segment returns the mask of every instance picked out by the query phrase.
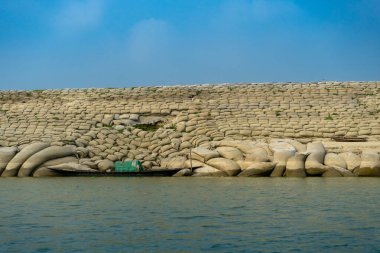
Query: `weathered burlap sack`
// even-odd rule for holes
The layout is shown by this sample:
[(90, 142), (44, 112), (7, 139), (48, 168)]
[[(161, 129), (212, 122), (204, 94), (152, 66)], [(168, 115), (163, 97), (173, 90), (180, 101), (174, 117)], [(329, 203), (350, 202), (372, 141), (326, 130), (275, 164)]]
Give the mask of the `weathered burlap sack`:
[(264, 148), (259, 147), (255, 147), (250, 150), (250, 153), (247, 153), (245, 160), (247, 161), (264, 162), (270, 161), (268, 153)]
[(203, 162), (205, 162), (213, 158), (219, 157), (219, 153), (215, 150), (210, 150), (202, 147), (198, 147), (194, 149), (192, 149), (192, 159), (197, 160)]
[(275, 168), (273, 170), (270, 175), (270, 177), (281, 177), (283, 176), (286, 169), (286, 165), (276, 164)]
[(18, 173), (18, 176), (22, 177), (26, 176), (30, 176), (36, 168), (45, 162), (54, 159), (75, 155), (75, 148), (72, 146), (52, 146), (44, 149), (36, 153), (28, 158), (22, 165)]
[(364, 151), (362, 154), (360, 168), (353, 172), (358, 176), (369, 177), (379, 177), (380, 175), (380, 158), (378, 153), (373, 151)]
[(92, 169), (89, 167), (81, 164), (75, 163), (62, 163), (64, 164), (53, 165), (46, 167), (49, 169), (55, 170), (54, 169), (69, 171), (78, 172), (99, 172), (96, 170)]
[(307, 148), (307, 146), (306, 145), (295, 140), (287, 139), (284, 140), (284, 141), (289, 143), (290, 144), (295, 148), (297, 152), (301, 153), (302, 152), (306, 152)]
[(204, 166), (193, 170), (193, 176), (211, 176), (216, 177), (227, 176), (227, 173), (226, 173), (211, 166), (207, 165)]
[(224, 147), (218, 147), (216, 150), (222, 157), (227, 159), (236, 161), (243, 160), (243, 156), (242, 152), (238, 149), (233, 147), (228, 147), (222, 146)]
[(174, 169), (185, 168), (186, 157), (181, 156), (177, 156), (177, 157), (162, 159), (161, 162), (161, 167), (170, 169)]
[(340, 153), (339, 156), (343, 158), (346, 163), (347, 167), (347, 169), (351, 171), (351, 172), (360, 167), (361, 161), (361, 157), (351, 152), (343, 152), (345, 153)]
[(7, 165), (12, 159), (16, 154), (16, 152), (19, 150), (15, 147), (1, 147), (0, 150), (0, 173), (1, 175), (4, 169), (5, 169)]
[(77, 147), (75, 150), (76, 156), (79, 158), (83, 158), (88, 157), (89, 151), (87, 148), (81, 147)]
[(324, 164), (328, 166), (334, 166), (345, 169), (347, 168), (347, 165), (345, 161), (342, 157), (337, 154), (333, 153), (327, 153), (324, 160)]
[(307, 155), (301, 153), (297, 153), (296, 155), (288, 159), (286, 166), (285, 175), (287, 177), (306, 177), (305, 168), (305, 160), (307, 156)]
[(305, 165), (306, 173), (310, 175), (320, 175), (324, 173), (327, 169), (327, 167), (323, 164), (326, 153), (325, 149), (322, 143), (308, 143), (307, 146), (307, 152), (309, 155), (306, 160)]
[(65, 163), (78, 163), (78, 159), (76, 157), (72, 156), (68, 156), (68, 157), (59, 158), (50, 160), (42, 164), (37, 168), (35, 170), (33, 174), (33, 177), (43, 177), (60, 176), (61, 174), (52, 170), (48, 169), (48, 167)]
[(22, 165), (29, 157), (42, 150), (50, 146), (50, 144), (49, 143), (41, 142), (37, 142), (28, 145), (23, 148), (20, 152), (16, 154), (13, 158), (8, 164), (4, 171), (2, 176), (6, 177), (15, 176), (17, 175), (19, 170)]
[(272, 171), (275, 166), (275, 163), (269, 162), (254, 162), (253, 165), (242, 171), (238, 176), (249, 177), (253, 177), (268, 176)]
[(206, 164), (197, 160), (191, 160), (193, 161), (187, 160), (186, 160), (184, 164), (184, 167), (187, 168), (191, 168), (191, 165), (193, 169), (196, 168), (202, 167), (206, 165)]
[(96, 162), (98, 167), (98, 170), (102, 172), (110, 171), (114, 170), (114, 162), (111, 161), (107, 159), (103, 159), (105, 160), (101, 160)]
[(211, 166), (226, 173), (226, 174), (230, 176), (234, 176), (238, 174), (241, 170), (239, 165), (234, 161), (228, 159), (222, 158), (214, 158), (207, 161), (207, 165)]

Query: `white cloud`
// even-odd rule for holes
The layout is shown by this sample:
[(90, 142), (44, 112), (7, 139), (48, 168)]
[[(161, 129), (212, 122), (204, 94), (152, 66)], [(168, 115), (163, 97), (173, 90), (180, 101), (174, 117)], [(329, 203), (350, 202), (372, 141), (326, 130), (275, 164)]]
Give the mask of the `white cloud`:
[(103, 0), (77, 0), (75, 1), (67, 1), (66, 4), (54, 18), (55, 22), (59, 29), (63, 30), (65, 32), (69, 32), (82, 31), (87, 29), (92, 28), (99, 24), (103, 16), (104, 8), (104, 4)]

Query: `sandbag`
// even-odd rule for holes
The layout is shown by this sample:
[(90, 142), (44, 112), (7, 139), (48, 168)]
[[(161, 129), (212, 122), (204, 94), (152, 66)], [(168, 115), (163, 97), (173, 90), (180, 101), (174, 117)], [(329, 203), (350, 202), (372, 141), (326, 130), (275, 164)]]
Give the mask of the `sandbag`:
[(114, 167), (114, 162), (111, 161), (107, 159), (103, 159), (105, 160), (101, 160), (96, 162), (98, 167), (98, 170), (102, 172), (110, 171), (114, 170), (115, 166)]
[(83, 158), (88, 157), (89, 151), (87, 148), (82, 147), (78, 147), (75, 149), (75, 153), (78, 159), (79, 158)]
[(17, 175), (20, 168), (25, 161), (30, 157), (36, 153), (50, 146), (50, 144), (49, 143), (41, 142), (37, 142), (28, 145), (23, 148), (20, 152), (16, 154), (6, 167), (2, 175), (2, 176), (6, 177), (15, 176)]
[(189, 169), (183, 169), (179, 171), (172, 176), (174, 177), (178, 177), (187, 176), (191, 176), (192, 174), (191, 170)]
[(246, 161), (240, 160), (235, 162), (240, 166), (241, 170), (243, 170), (247, 169), (252, 166), (256, 163), (258, 162), (252, 161)]
[(290, 144), (295, 148), (297, 152), (301, 153), (302, 152), (306, 152), (307, 148), (308, 147), (304, 144), (295, 140), (287, 139), (284, 140), (284, 141)]
[(340, 156), (334, 153), (327, 153), (324, 160), (324, 164), (328, 166), (334, 166), (345, 169), (347, 168), (347, 165), (344, 159)]
[(283, 176), (286, 169), (286, 165), (276, 164), (275, 168), (273, 170), (270, 175), (270, 177), (281, 177)]
[(376, 177), (380, 176), (380, 158), (378, 153), (377, 152), (369, 151), (364, 151), (362, 154), (361, 159), (361, 163), (359, 169), (356, 170), (355, 173), (357, 176), (372, 177)]
[(161, 167), (171, 169), (176, 169), (185, 168), (185, 165), (186, 157), (181, 156), (177, 156), (177, 157), (168, 158), (164, 159), (161, 160)]
[(341, 173), (336, 169), (332, 167), (328, 167), (324, 173), (323, 172), (322, 177), (342, 177)]
[(7, 166), (8, 164), (16, 154), (16, 152), (19, 150), (15, 147), (1, 147), (0, 150), (0, 174), (1, 176), (4, 170)]
[(236, 161), (243, 160), (243, 156), (242, 152), (238, 149), (233, 147), (228, 147), (222, 146), (224, 147), (218, 147), (216, 150), (222, 157), (227, 159)]
[(68, 157), (64, 157), (50, 160), (42, 164), (37, 168), (35, 170), (33, 173), (33, 177), (43, 177), (62, 176), (59, 173), (49, 169), (48, 167), (65, 163), (78, 163), (78, 159), (76, 157), (72, 156), (66, 156)]
[(307, 156), (306, 154), (298, 153), (296, 155), (288, 159), (286, 166), (285, 174), (283, 174), (287, 177), (306, 177), (305, 168), (305, 160)]
[(322, 175), (327, 169), (327, 167), (322, 163), (324, 163), (324, 159), (326, 152), (324, 147), (322, 143), (318, 142), (319, 143), (308, 143), (307, 146), (307, 152), (309, 155), (306, 160), (305, 165), (306, 173), (310, 175), (316, 176), (317, 175)]
[(48, 169), (57, 170), (69, 171), (76, 172), (97, 172), (99, 171), (90, 168), (90, 167), (81, 164), (70, 162), (72, 163), (65, 163), (56, 165), (52, 165), (47, 167)]
[(211, 166), (224, 172), (229, 176), (234, 176), (238, 174), (241, 170), (239, 165), (234, 161), (228, 159), (222, 158), (214, 158), (207, 161), (207, 165)]
[(361, 161), (361, 157), (351, 152), (343, 152), (345, 153), (340, 153), (339, 156), (343, 158), (347, 166), (347, 169), (351, 172), (360, 167)]
[(203, 147), (198, 147), (194, 149), (192, 149), (192, 159), (197, 160), (203, 162), (205, 162), (213, 158), (219, 157), (219, 153), (215, 150), (210, 150)]
[(184, 168), (194, 168), (192, 169), (202, 167), (206, 164), (197, 160), (191, 160), (193, 161), (187, 160), (186, 160), (184, 164)]
[(268, 152), (263, 148), (259, 147), (255, 147), (250, 150), (250, 153), (247, 154), (245, 160), (248, 161), (262, 162), (266, 162), (270, 160), (269, 157)]
[[(204, 166), (193, 170), (193, 176), (219, 176), (217, 177), (224, 176), (228, 176), (228, 174), (220, 170), (208, 165), (206, 165)], [(214, 159), (219, 159), (217, 158), (216, 158)]]
[(245, 177), (251, 177), (268, 176), (272, 171), (276, 164), (271, 162), (255, 162), (253, 165), (246, 169), (241, 172), (238, 176)]
[(30, 176), (36, 168), (45, 162), (50, 160), (59, 158), (69, 156), (75, 155), (75, 151), (74, 147), (70, 146), (50, 146), (36, 153), (27, 159), (22, 165), (18, 173), (18, 177)]

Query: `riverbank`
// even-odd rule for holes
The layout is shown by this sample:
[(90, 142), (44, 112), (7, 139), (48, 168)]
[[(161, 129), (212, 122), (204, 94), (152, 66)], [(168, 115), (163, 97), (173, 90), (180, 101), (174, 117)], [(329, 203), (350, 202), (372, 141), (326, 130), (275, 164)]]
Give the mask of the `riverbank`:
[[(239, 175), (250, 168), (255, 170), (247, 175), (271, 175), (276, 170), (280, 176), (295, 174), (285, 171), (295, 165), (302, 175), (360, 175), (374, 176), (379, 174), (380, 112), (380, 82), (320, 82), (314, 83), (237, 84), (177, 86), (89, 89), (44, 90), (24, 91), (0, 91), (0, 155), (2, 176), (38, 176), (55, 175), (47, 168), (61, 164), (104, 171), (112, 169), (114, 162), (127, 159), (143, 161), (143, 167), (189, 168), (190, 149), (194, 150), (195, 175), (230, 176)], [(349, 143), (335, 142), (330, 139), (337, 136), (348, 138), (361, 138), (367, 141), (360, 143)], [(310, 161), (316, 162), (312, 167)]]

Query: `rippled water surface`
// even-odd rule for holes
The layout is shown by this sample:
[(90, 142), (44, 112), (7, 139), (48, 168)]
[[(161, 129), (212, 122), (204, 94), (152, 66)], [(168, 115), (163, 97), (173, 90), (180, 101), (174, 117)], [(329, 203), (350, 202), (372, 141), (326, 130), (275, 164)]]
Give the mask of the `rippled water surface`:
[(14, 179), (0, 179), (0, 252), (194, 252), (205, 251), (228, 252), (380, 252), (380, 178), (340, 178), (336, 179), (312, 178), (303, 179), (243, 178), (90, 178)]

